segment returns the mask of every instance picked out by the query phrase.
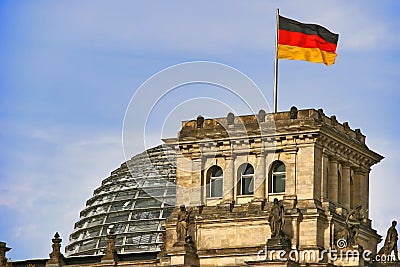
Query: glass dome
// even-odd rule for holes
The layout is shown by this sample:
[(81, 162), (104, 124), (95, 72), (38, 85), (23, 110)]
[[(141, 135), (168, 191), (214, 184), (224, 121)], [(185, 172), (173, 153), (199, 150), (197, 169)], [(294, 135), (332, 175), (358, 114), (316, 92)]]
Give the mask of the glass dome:
[(103, 180), (101, 186), (94, 191), (94, 195), (87, 201), (85, 209), (80, 214), (80, 219), (75, 225), (65, 250), (68, 256), (87, 255), (93, 255), (102, 254), (106, 248), (108, 231), (113, 227), (116, 234), (116, 246), (119, 253), (150, 251), (159, 251), (162, 244), (163, 224), (174, 208), (176, 192), (175, 183), (176, 174), (175, 161), (175, 154), (173, 150), (160, 145), (135, 156), (113, 171), (110, 176)]

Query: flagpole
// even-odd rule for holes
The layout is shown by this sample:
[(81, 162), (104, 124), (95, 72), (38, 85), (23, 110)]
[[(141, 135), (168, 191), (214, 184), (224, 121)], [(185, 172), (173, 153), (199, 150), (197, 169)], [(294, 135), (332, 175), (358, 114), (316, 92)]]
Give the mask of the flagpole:
[(274, 79), (274, 113), (277, 113), (277, 95), (278, 77), (278, 47), (279, 29), (279, 8), (277, 8), (276, 13), (276, 34), (275, 53), (275, 60)]

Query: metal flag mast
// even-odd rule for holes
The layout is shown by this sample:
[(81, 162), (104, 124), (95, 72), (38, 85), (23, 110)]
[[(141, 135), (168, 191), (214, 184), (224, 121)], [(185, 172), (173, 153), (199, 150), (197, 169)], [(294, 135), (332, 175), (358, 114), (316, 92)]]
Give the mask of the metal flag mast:
[(279, 29), (279, 8), (277, 8), (276, 13), (276, 31), (275, 56), (275, 60), (274, 79), (274, 113), (277, 113), (277, 95), (278, 77), (278, 47)]

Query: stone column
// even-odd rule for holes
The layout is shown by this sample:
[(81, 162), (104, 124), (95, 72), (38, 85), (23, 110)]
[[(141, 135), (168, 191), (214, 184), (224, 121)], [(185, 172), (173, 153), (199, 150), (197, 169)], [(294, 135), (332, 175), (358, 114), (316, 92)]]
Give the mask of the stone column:
[(258, 165), (255, 172), (254, 183), (254, 187), (255, 191), (254, 194), (253, 199), (257, 201), (261, 201), (265, 199), (265, 185), (267, 181), (266, 176), (266, 163), (265, 154), (261, 153), (262, 154), (257, 154), (258, 161)]
[(234, 156), (232, 155), (233, 156), (228, 156), (225, 158), (227, 167), (224, 171), (223, 180), (223, 197), (222, 202), (226, 204), (228, 203), (232, 203), (234, 200), (234, 191), (235, 179), (234, 160)]
[(328, 194), (328, 176), (327, 169), (329, 162), (328, 156), (324, 153), (323, 152), (321, 159), (321, 201), (323, 202), (327, 201), (329, 197)]
[(338, 162), (337, 158), (333, 157), (330, 159), (329, 178), (329, 201), (336, 205), (338, 204)]
[(176, 206), (178, 207), (183, 204), (188, 206), (191, 202), (191, 197), (192, 179), (192, 159), (191, 159), (183, 154), (177, 154), (176, 161), (177, 166), (180, 166), (176, 170)]
[(350, 188), (350, 177), (351, 173), (350, 170), (350, 166), (347, 164), (342, 164), (342, 187), (341, 185), (342, 191), (342, 203), (343, 207), (349, 211), (350, 211), (350, 199), (351, 195)]
[(271, 189), (270, 188), (270, 182), (271, 176), (270, 178), (271, 172), (270, 174), (271, 170), (270, 169), (272, 165), (271, 166), (271, 162), (273, 162), (274, 158), (274, 154), (272, 153), (267, 153), (265, 159), (267, 163), (268, 161), (268, 166), (266, 163), (266, 172), (265, 187), (264, 185), (265, 191), (264, 196), (267, 201), (271, 201), (271, 199), (269, 199), (269, 193)]
[(286, 172), (285, 191), (285, 195), (290, 196), (295, 196), (297, 195), (297, 191), (296, 189), (298, 185), (297, 168), (297, 150), (296, 148), (292, 148), (290, 149), (286, 149), (285, 151), (287, 155), (289, 155), (290, 160), (287, 160), (286, 165)]
[(369, 203), (369, 172), (364, 172), (362, 176), (361, 187), (361, 205), (363, 206), (362, 210), (367, 212), (365, 214), (368, 219), (369, 215), (368, 217)]
[(298, 249), (299, 241), (299, 218), (300, 214), (298, 213), (292, 215), (292, 228), (293, 234), (291, 242), (291, 245), (293, 250), (297, 250)]
[(190, 206), (198, 206), (205, 202), (203, 200), (202, 197), (202, 185), (201, 181), (202, 159), (200, 158), (193, 158), (192, 161), (192, 172), (191, 191), (190, 202)]
[(353, 201), (354, 207), (356, 207), (360, 205), (363, 205), (361, 198), (361, 195), (364, 193), (360, 190), (362, 190), (362, 185), (364, 174), (362, 170), (358, 168), (359, 169), (354, 170), (353, 192)]

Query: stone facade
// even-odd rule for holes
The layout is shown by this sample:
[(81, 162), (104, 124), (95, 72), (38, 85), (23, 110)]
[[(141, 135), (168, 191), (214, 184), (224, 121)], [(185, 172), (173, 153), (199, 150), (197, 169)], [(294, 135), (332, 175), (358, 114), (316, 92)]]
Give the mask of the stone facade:
[[(340, 124), (335, 116), (327, 117), (322, 110), (304, 110), (266, 114), (262, 111), (256, 115), (234, 117), (231, 113), (225, 118), (199, 120), (185, 121), (177, 138), (164, 140), (170, 146), (175, 146), (177, 152), (177, 206), (185, 204), (192, 214), (188, 233), (194, 240), (200, 266), (233, 266), (258, 261), (257, 253), (264, 247), (271, 235), (268, 218), (273, 199), (282, 200), (285, 208), (283, 231), (290, 241), (290, 248), (299, 252), (312, 251), (317, 254), (324, 250), (335, 248), (339, 232), (346, 228), (346, 219), (349, 212), (359, 206), (364, 217), (358, 230), (357, 247), (376, 253), (376, 248), (381, 238), (372, 227), (368, 217), (369, 197), (369, 174), (371, 166), (379, 162), (383, 157), (369, 149), (365, 143), (365, 137), (359, 129), (351, 130), (347, 122)], [(208, 169), (219, 166), (223, 172), (222, 195), (212, 198), (208, 192), (212, 183)], [(166, 254), (173, 260), (176, 218), (176, 211), (166, 220)], [(273, 167), (277, 161), (285, 165), (285, 180), (284, 191), (274, 192), (274, 178)], [(241, 166), (249, 164), (254, 168), (252, 179), (252, 193), (244, 194), (241, 190), (242, 180)], [(337, 263), (326, 258), (322, 262), (333, 264)]]
[[(369, 175), (371, 167), (384, 158), (368, 148), (364, 136), (359, 129), (352, 130), (347, 122), (339, 123), (335, 116), (326, 116), (322, 110), (308, 109), (303, 111), (293, 107), (290, 111), (268, 114), (261, 110), (258, 114), (238, 117), (231, 113), (224, 118), (205, 119), (200, 116), (195, 120), (184, 121), (177, 137), (164, 140), (166, 146), (173, 149), (176, 162), (176, 208), (166, 220), (162, 247), (160, 253), (117, 253), (114, 232), (107, 235), (106, 254), (82, 257), (65, 257), (59, 253), (59, 245), (53, 246), (51, 259), (36, 262), (36, 267), (52, 265), (85, 266), (277, 266), (386, 266), (366, 260), (360, 255), (370, 251), (370, 259), (374, 256), (381, 238), (372, 227), (368, 216), (369, 202)], [(278, 219), (281, 229), (273, 239), (270, 225), (274, 205), (281, 205), (283, 214)], [(283, 261), (279, 260), (281, 252), (296, 257)], [(13, 263), (16, 267), (31, 264), (27, 261)], [(183, 218), (178, 213), (185, 211), (185, 223), (177, 227)], [(324, 252), (333, 250), (334, 257), (330, 257)], [(53, 244), (60, 244), (58, 237), (53, 240)], [(180, 238), (184, 233), (185, 239), (178, 240), (178, 230)], [(395, 262), (390, 262), (390, 266), (400, 266)], [(321, 258), (305, 257), (312, 254)]]

